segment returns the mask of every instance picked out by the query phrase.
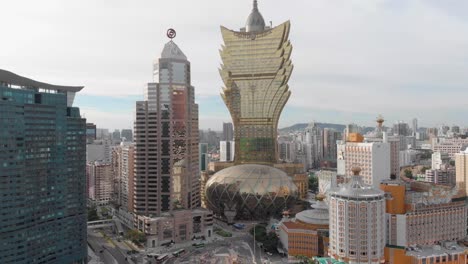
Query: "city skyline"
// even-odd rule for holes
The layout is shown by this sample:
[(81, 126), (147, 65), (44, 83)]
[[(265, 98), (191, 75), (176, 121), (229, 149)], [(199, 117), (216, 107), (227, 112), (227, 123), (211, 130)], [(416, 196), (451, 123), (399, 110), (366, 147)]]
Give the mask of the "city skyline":
[(0, 18), (0, 25), (6, 25), (0, 57), (0, 263), (102, 264), (249, 263), (443, 264), (468, 264), (468, 119), (465, 98), (468, 81), (468, 17), (459, 11), (468, 9), (468, 5), (451, 0), (319, 0), (165, 1), (143, 0), (135, 2), (82, 0), (78, 2), (11, 0), (1, 6), (7, 10)]

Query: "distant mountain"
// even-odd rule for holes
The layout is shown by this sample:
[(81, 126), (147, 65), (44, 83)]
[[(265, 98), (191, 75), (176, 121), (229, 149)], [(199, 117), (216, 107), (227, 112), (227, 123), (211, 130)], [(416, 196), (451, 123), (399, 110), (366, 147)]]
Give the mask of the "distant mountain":
[[(299, 123), (288, 127), (282, 128), (278, 130), (280, 134), (286, 134), (291, 132), (304, 131), (305, 129), (309, 124), (310, 123)], [(324, 123), (320, 123), (316, 122), (317, 126), (322, 129), (326, 128), (333, 129), (339, 132), (343, 132), (346, 126), (341, 124)], [(363, 127), (363, 134), (364, 134), (375, 129), (374, 127)]]

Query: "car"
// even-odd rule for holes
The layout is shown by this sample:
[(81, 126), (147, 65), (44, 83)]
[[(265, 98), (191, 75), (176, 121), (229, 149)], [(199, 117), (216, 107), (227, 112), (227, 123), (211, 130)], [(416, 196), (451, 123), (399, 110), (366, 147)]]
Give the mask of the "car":
[(270, 256), (274, 255), (270, 252), (267, 252), (265, 253), (269, 256)]

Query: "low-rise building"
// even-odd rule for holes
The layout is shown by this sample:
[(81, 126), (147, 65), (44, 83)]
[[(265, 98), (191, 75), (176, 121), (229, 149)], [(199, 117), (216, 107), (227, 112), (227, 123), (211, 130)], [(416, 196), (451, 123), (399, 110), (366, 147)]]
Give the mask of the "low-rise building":
[(213, 235), (213, 214), (211, 211), (200, 208), (199, 209), (187, 210), (176, 210), (171, 213), (165, 213), (158, 217), (150, 217), (141, 215), (137, 215), (135, 219), (135, 227), (146, 235), (147, 239), (147, 247), (152, 247), (152, 248), (171, 243), (180, 243), (189, 241), (195, 238), (203, 238), (210, 240)]
[(328, 248), (328, 237), (329, 221), (328, 206), (322, 200), (318, 201), (312, 206), (314, 209), (302, 211), (303, 212), (298, 213), (294, 219), (283, 219), (279, 226), (278, 232), (281, 243), (284, 249), (287, 253), (290, 260), (295, 260), (297, 256), (306, 256), (310, 258), (314, 256), (323, 256), (327, 254)]
[(397, 180), (386, 180), (381, 185), (381, 189), (386, 193), (386, 212), (387, 230), (385, 255), (386, 263), (392, 264), (435, 263), (465, 263), (467, 257), (463, 257), (463, 249), (457, 246), (446, 242), (463, 240), (466, 236), (467, 216), (467, 208), (464, 201), (452, 201), (452, 197), (456, 194), (456, 189), (446, 186), (420, 182), (405, 182)]

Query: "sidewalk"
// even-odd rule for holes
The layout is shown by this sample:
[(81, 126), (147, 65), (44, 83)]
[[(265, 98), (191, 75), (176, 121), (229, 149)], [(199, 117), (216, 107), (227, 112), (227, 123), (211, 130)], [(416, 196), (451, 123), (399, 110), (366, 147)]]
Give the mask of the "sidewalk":
[(94, 252), (90, 247), (88, 244), (88, 257), (90, 258), (88, 262), (88, 264), (103, 264), (105, 263), (101, 261), (101, 260)]

